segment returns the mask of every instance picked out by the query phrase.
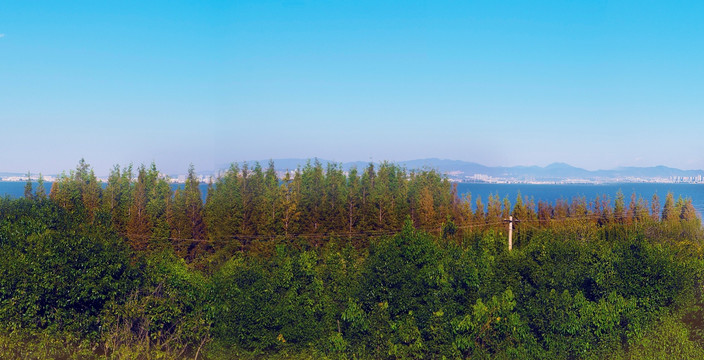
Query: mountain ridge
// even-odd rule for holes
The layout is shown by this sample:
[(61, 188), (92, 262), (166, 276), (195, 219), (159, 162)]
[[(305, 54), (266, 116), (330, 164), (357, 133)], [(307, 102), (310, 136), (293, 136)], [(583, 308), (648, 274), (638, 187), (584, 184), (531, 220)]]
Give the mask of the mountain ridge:
[[(704, 183), (704, 170), (684, 170), (663, 165), (645, 167), (629, 166), (622, 166), (611, 169), (587, 170), (562, 162), (557, 162), (542, 166), (533, 165), (503, 166), (489, 166), (474, 162), (460, 160), (433, 158), (426, 158), (401, 161), (390, 162), (405, 168), (410, 171), (415, 170), (432, 169), (444, 174), (453, 181), (476, 182), (631, 182), (685, 182)], [(276, 170), (280, 172), (293, 171), (304, 168), (308, 163), (314, 164), (318, 160), (325, 168), (328, 163), (339, 164), (345, 172), (355, 167), (362, 172), (371, 162), (377, 166), (384, 161), (357, 161), (341, 162), (318, 158), (307, 159), (297, 158), (285, 158), (283, 159), (273, 159)], [(229, 169), (230, 165), (217, 165), (215, 169), (196, 171), (200, 176), (215, 176)], [(26, 173), (12, 172), (0, 172), (0, 181), (11, 177), (16, 178), (26, 176)], [(266, 169), (270, 160), (245, 161), (251, 169), (256, 162)], [(169, 174), (175, 179), (183, 174)], [(240, 162), (240, 169), (245, 162)], [(45, 177), (53, 175), (45, 173)]]
[[(597, 181), (620, 180), (650, 180), (654, 179), (665, 180), (675, 178), (691, 178), (690, 181), (704, 181), (704, 170), (686, 170), (660, 165), (646, 167), (628, 166), (622, 166), (612, 169), (587, 170), (562, 162), (555, 162), (542, 167), (537, 165), (523, 166), (489, 166), (469, 161), (434, 158), (425, 158), (391, 162), (410, 170), (433, 169), (447, 175), (451, 179), (459, 181), (481, 181), (481, 179), (508, 179), (516, 181), (559, 181), (574, 180)], [(341, 164), (342, 168), (347, 171), (354, 167), (360, 170), (365, 168), (371, 163), (378, 165), (384, 161), (378, 161), (366, 162), (362, 161), (340, 162), (318, 158), (308, 159), (273, 159), (277, 171), (289, 171), (305, 167), (308, 162), (313, 163), (317, 160), (325, 166), (329, 163)], [(248, 165), (258, 162), (265, 167), (270, 160), (264, 161), (247, 161)]]

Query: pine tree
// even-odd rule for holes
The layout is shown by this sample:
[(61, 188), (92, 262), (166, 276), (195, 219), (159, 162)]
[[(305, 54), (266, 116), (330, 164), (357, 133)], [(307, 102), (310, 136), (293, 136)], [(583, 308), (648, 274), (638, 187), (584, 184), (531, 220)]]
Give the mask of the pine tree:
[(301, 230), (307, 233), (314, 233), (320, 231), (320, 227), (324, 219), (322, 209), (323, 199), (323, 195), (322, 191), (324, 182), (324, 178), (322, 165), (316, 157), (313, 163), (308, 161), (301, 174), (301, 200), (300, 204), (302, 228)]
[(31, 174), (29, 171), (27, 174), (27, 180), (25, 184), (24, 191), (24, 198), (27, 199), (32, 199), (33, 197), (33, 191), (31, 179)]
[(433, 196), (430, 188), (427, 186), (421, 190), (418, 201), (418, 209), (420, 224), (421, 227), (425, 229), (429, 229), (435, 226), (435, 222), (436, 214)]
[(477, 225), (486, 223), (486, 215), (484, 211), (484, 206), (482, 202), (481, 196), (478, 196), (476, 200), (474, 218), (474, 224), (478, 224)]
[(193, 165), (191, 164), (189, 168), (184, 191), (186, 198), (186, 213), (190, 224), (191, 234), (191, 238), (195, 240), (203, 240), (207, 238), (205, 224), (203, 220), (203, 209), (202, 194), (199, 186), (201, 182), (197, 179)]
[(502, 218), (504, 219), (508, 219), (511, 213), (511, 209), (512, 209), (510, 201), (508, 197), (509, 196), (505, 196), (503, 200), (502, 213)]
[[(270, 210), (269, 212), (270, 207), (265, 198), (266, 185), (265, 182), (265, 176), (260, 163), (256, 162), (248, 177), (247, 188), (248, 199), (250, 203), (249, 210), (252, 210), (248, 214), (249, 225), (251, 229), (251, 234), (257, 236), (265, 233), (266, 225), (268, 221)], [(245, 209), (245, 213), (247, 213), (247, 209)]]
[[(427, 188), (432, 196), (435, 216), (433, 220), (433, 227), (440, 226), (442, 222), (446, 221), (449, 215), (451, 217), (456, 213), (455, 204), (458, 200), (452, 190), (452, 185), (435, 170), (424, 170), (417, 172), (412, 172), (408, 186), (407, 196), (417, 202), (424, 189)], [(406, 178), (406, 174), (402, 172), (402, 175), (398, 178)], [(399, 226), (400, 224), (401, 216), (399, 216)]]
[(353, 167), (349, 172), (347, 179), (347, 190), (346, 213), (346, 227), (350, 237), (356, 228), (359, 220), (359, 215), (361, 199), (361, 186), (356, 167)]
[(174, 199), (174, 213), (171, 226), (173, 234), (172, 238), (176, 241), (175, 248), (179, 255), (189, 260), (193, 260), (209, 247), (202, 241), (207, 239), (206, 227), (203, 218), (203, 208), (202, 197), (199, 185), (200, 183), (196, 176), (192, 163), (189, 167), (185, 185), (183, 190), (177, 190)]
[(608, 196), (604, 194), (600, 197), (597, 197), (596, 202), (597, 212), (599, 216), (598, 221), (598, 225), (605, 225), (610, 223), (613, 221), (614, 217), (612, 209), (610, 205), (610, 200)]
[(681, 208), (680, 217), (681, 221), (688, 221), (695, 220), (697, 219), (697, 215), (696, 210), (693, 205), (691, 200), (693, 199), (689, 198), (684, 201), (684, 203)]
[(130, 214), (127, 225), (127, 236), (133, 249), (137, 251), (143, 251), (147, 249), (153, 225), (147, 211), (148, 200), (148, 181), (146, 169), (142, 165), (138, 170), (138, 177), (135, 185), (130, 208)]
[(360, 216), (360, 231), (374, 230), (374, 218), (375, 212), (374, 205), (370, 198), (370, 195), (375, 185), (376, 172), (373, 163), (370, 163), (361, 176), (360, 185), (361, 193)]
[(631, 196), (630, 200), (626, 217), (629, 224), (635, 223), (638, 221), (637, 214), (638, 216), (636, 194), (634, 191)]
[(151, 232), (151, 237), (152, 241), (149, 245), (149, 249), (160, 249), (167, 246), (170, 235), (169, 219), (172, 209), (172, 189), (166, 178), (159, 178), (159, 174), (153, 163), (147, 177), (153, 183), (150, 190), (148, 190), (148, 201), (146, 209), (153, 228)]
[(241, 170), (237, 164), (232, 164), (226, 172), (218, 177), (212, 190), (209, 191), (208, 201), (205, 205), (205, 210), (208, 233), (211, 239), (220, 241), (219, 243), (234, 241), (242, 230), (243, 213), (242, 209), (243, 203), (241, 187), (243, 183), (240, 177)]
[(120, 233), (126, 233), (126, 228), (129, 217), (129, 212), (132, 201), (132, 192), (133, 188), (132, 179), (132, 166), (131, 164), (121, 170), (119, 165), (115, 165), (111, 171), (109, 176), (107, 185), (103, 191), (102, 202), (102, 207), (105, 212), (109, 214), (112, 220), (113, 227)]
[(42, 175), (40, 172), (38, 179), (38, 184), (36, 190), (36, 199), (41, 200), (45, 200), (46, 198), (46, 189), (44, 185), (44, 180)]
[(50, 194), (51, 199), (69, 212), (85, 217), (87, 223), (93, 223), (95, 215), (100, 206), (101, 196), (101, 187), (90, 166), (84, 159), (81, 159), (76, 169), (67, 174), (63, 172), (59, 177), (59, 179), (52, 184), (52, 188)]
[(539, 222), (542, 226), (546, 227), (550, 225), (553, 214), (553, 209), (551, 205), (543, 201), (538, 201), (538, 218)]
[(473, 220), (472, 203), (472, 196), (470, 192), (466, 192), (461, 200), (460, 204), (461, 214), (461, 221), (459, 221), (459, 226), (466, 226), (471, 225)]
[(646, 200), (644, 200), (640, 195), (636, 204), (636, 218), (638, 222), (643, 222), (649, 219), (650, 215), (648, 211), (648, 204)]
[(589, 212), (587, 203), (586, 198), (582, 196), (583, 197), (574, 197), (570, 205), (569, 210), (569, 216), (576, 218), (583, 218), (589, 215)]
[(512, 214), (515, 219), (519, 219), (522, 220), (526, 219), (526, 211), (521, 194), (519, 189), (517, 196), (515, 205), (514, 205)]
[(96, 212), (100, 209), (101, 201), (102, 187), (93, 170), (91, 169), (88, 173), (82, 176), (81, 183), (82, 201), (87, 213), (88, 221), (93, 224), (95, 218)]
[(615, 221), (619, 223), (623, 223), (624, 222), (625, 214), (625, 199), (623, 194), (621, 190), (618, 190), (615, 201), (614, 202), (614, 215)]
[(656, 222), (660, 220), (661, 211), (659, 198), (656, 193), (654, 193), (651, 202), (651, 211), (650, 215), (652, 220)]
[(77, 182), (73, 181), (72, 176), (67, 175), (66, 173), (62, 173), (52, 185), (50, 193), (50, 199), (55, 203), (66, 210), (70, 213), (79, 213), (83, 210), (82, 206), (80, 189)]
[[(458, 188), (458, 183), (451, 183), (451, 191), (450, 195), (451, 203), (451, 214), (450, 218), (454, 221), (451, 222), (456, 226), (457, 223), (462, 224), (464, 216), (464, 211), (463, 207), (462, 200), (459, 195)], [(450, 223), (447, 220), (446, 223)], [(511, 210), (509, 208), (509, 213)]]
[(557, 199), (553, 207), (552, 216), (555, 219), (561, 220), (566, 219), (569, 215), (569, 207), (566, 201), (567, 200), (560, 198), (562, 199)]
[(272, 159), (270, 161), (264, 177), (264, 189), (263, 200), (265, 204), (266, 219), (262, 229), (262, 233), (272, 236), (278, 234), (280, 227), (280, 217), (281, 217), (279, 205), (280, 204), (279, 197), (279, 180), (275, 170), (275, 165)]
[(502, 205), (498, 193), (495, 195), (490, 193), (487, 205), (487, 223), (497, 223), (502, 222)]
[(374, 228), (378, 230), (392, 228), (394, 227), (394, 220), (391, 216), (393, 213), (395, 216), (394, 205), (395, 175), (396, 175), (394, 166), (385, 161), (380, 164), (375, 177), (374, 185), (370, 192), (370, 199), (373, 204), (375, 216), (374, 217)]
[(289, 234), (297, 232), (297, 226), (301, 213), (299, 209), (300, 197), (300, 178), (299, 171), (296, 171), (293, 180), (290, 175), (290, 172), (286, 172), (285, 176), (279, 188), (280, 192), (279, 200), (282, 213), (282, 225), (284, 233), (284, 236), (288, 238)]
[(328, 163), (325, 174), (324, 183), (323, 216), (325, 220), (325, 232), (344, 232), (347, 228), (346, 214), (347, 194), (346, 179), (342, 169), (341, 165), (333, 163)]
[(525, 215), (526, 220), (533, 220), (533, 221), (537, 220), (537, 215), (535, 201), (534, 197), (531, 197), (530, 199), (526, 201), (525, 207), (526, 211), (526, 217)]
[(681, 219), (681, 217), (682, 211), (685, 206), (685, 200), (681, 197), (683, 196), (679, 195), (677, 200), (675, 204), (675, 213), (677, 217), (677, 218)]
[(241, 227), (239, 233), (245, 236), (253, 236), (255, 232), (252, 222), (253, 221), (254, 195), (250, 187), (250, 176), (251, 172), (248, 163), (244, 162), (242, 166), (240, 179), (241, 203)]
[(679, 213), (676, 212), (674, 198), (673, 194), (670, 192), (668, 192), (665, 202), (663, 206), (662, 215), (661, 217), (663, 221), (671, 222), (679, 218)]

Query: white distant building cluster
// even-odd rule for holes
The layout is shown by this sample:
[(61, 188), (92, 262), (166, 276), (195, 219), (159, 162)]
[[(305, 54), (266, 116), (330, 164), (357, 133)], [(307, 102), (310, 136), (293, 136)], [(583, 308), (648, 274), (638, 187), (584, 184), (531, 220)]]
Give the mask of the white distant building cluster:
[(690, 177), (671, 177), (670, 180), (674, 183), (704, 183), (704, 176), (700, 175), (696, 176)]
[[(704, 175), (690, 176), (648, 177), (580, 178), (545, 179), (510, 177), (512, 176), (498, 177), (485, 174), (475, 174), (467, 175), (460, 171), (450, 171), (445, 173), (449, 180), (453, 182), (487, 183), (496, 184), (593, 184), (616, 183), (671, 183), (704, 184)], [(166, 179), (169, 183), (176, 184), (186, 183), (187, 175), (181, 175), (171, 176), (160, 173), (159, 178)], [(1, 177), (0, 175), (0, 181), (7, 182), (23, 182), (27, 181), (27, 175), (14, 175)], [(195, 175), (199, 182), (206, 183), (217, 180), (218, 175)], [(292, 179), (297, 171), (295, 170), (277, 171), (277, 175), (281, 180), (288, 174)], [(41, 176), (45, 182), (53, 182), (57, 180), (57, 176), (49, 175)], [(29, 179), (35, 183), (39, 178), (39, 174), (32, 174)], [(108, 179), (100, 176), (98, 180), (106, 184)], [(348, 172), (344, 170), (344, 174), (347, 176)]]
[(450, 181), (457, 182), (483, 183), (498, 184), (594, 184), (617, 183), (674, 183), (697, 184), (704, 184), (704, 176), (700, 175), (694, 176), (647, 177), (632, 177), (586, 178), (541, 179), (529, 178), (505, 177), (496, 177), (485, 174), (475, 174), (463, 176), (455, 172), (449, 172), (444, 175), (447, 175)]
[[(0, 181), (9, 182), (23, 182), (27, 181), (27, 177), (26, 175), (20, 176), (14, 175), (12, 176), (0, 177)], [(46, 176), (42, 176), (43, 181), (48, 182), (53, 182), (57, 179), (56, 178), (55, 176), (48, 175)], [(34, 182), (38, 181), (39, 179), (39, 175), (37, 174), (35, 175), (30, 175), (30, 180)]]

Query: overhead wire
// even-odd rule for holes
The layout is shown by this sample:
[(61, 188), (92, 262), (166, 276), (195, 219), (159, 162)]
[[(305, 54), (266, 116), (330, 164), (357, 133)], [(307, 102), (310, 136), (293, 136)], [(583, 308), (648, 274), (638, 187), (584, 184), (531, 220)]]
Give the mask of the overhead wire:
[[(156, 238), (151, 235), (126, 232), (118, 232), (119, 235), (132, 239), (148, 239), (177, 242), (181, 241), (194, 242), (220, 243), (238, 240), (267, 240), (281, 238), (300, 238), (309, 239), (335, 237), (346, 238), (357, 238), (387, 236), (391, 236), (397, 234), (402, 231), (402, 228), (392, 228), (394, 229), (372, 230), (353, 232), (327, 232), (278, 234), (237, 234), (228, 239), (204, 239), (184, 238), (176, 237)], [(518, 224), (524, 224), (537, 230), (541, 230), (530, 223), (547, 223), (552, 224), (558, 222), (576, 221), (585, 219), (596, 220), (603, 218), (602, 214), (588, 214), (577, 217), (566, 217), (557, 219), (553, 218), (545, 219), (520, 219), (514, 218), (514, 222)], [(507, 222), (501, 221), (489, 222), (456, 226), (456, 229), (471, 229), (488, 227), (505, 224)], [(419, 227), (414, 230), (429, 232), (437, 232), (442, 231), (441, 227)]]

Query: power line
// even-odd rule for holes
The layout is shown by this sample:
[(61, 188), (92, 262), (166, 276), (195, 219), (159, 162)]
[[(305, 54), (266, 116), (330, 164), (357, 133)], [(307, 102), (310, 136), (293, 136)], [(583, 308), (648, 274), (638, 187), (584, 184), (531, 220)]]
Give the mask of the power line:
[[(238, 234), (229, 239), (199, 239), (174, 237), (160, 238), (156, 238), (151, 235), (136, 234), (127, 232), (118, 232), (118, 235), (131, 239), (159, 240), (177, 242), (179, 241), (215, 243), (230, 242), (237, 240), (269, 240), (279, 238), (289, 239), (292, 238), (304, 238), (309, 239), (335, 237), (360, 238), (368, 237), (389, 236), (395, 235), (401, 232), (403, 228), (392, 228), (394, 229), (360, 231), (351, 233), (349, 232), (321, 232), (313, 233), (277, 234)], [(540, 219), (513, 219), (517, 223), (526, 225), (537, 230), (542, 230), (530, 223), (536, 223), (540, 224), (547, 223), (551, 224), (582, 220), (596, 220), (604, 218), (601, 214), (590, 214), (577, 217), (567, 217), (559, 219), (550, 218), (542, 220)], [(502, 221), (474, 224), (469, 224), (456, 226), (457, 229), (474, 229), (502, 225), (506, 222)], [(439, 232), (442, 228), (434, 227), (430, 228), (426, 227), (419, 227), (414, 230), (428, 232)]]

